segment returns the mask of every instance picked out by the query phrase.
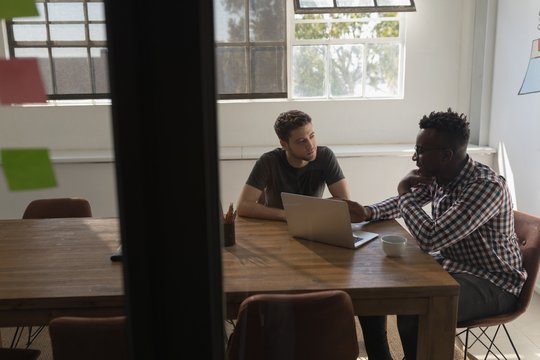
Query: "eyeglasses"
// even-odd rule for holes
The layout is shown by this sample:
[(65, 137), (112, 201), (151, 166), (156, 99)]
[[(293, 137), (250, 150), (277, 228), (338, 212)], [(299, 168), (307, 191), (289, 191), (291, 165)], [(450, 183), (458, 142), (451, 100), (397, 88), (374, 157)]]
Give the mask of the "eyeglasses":
[(428, 148), (424, 148), (420, 146), (416, 145), (414, 148), (416, 156), (417, 155), (421, 155), (424, 153), (435, 150), (444, 150), (448, 148), (446, 147), (442, 147)]

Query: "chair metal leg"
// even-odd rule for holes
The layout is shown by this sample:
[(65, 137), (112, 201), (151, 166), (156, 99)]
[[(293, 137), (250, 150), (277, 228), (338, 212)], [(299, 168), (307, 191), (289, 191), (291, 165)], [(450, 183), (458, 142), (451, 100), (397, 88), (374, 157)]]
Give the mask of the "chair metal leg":
[[(26, 342), (24, 346), (27, 350), (46, 326), (41, 326), (37, 327), (34, 331), (32, 326), (28, 326), (27, 328), (28, 330), (28, 334), (26, 338)], [(12, 348), (17, 348), (18, 346), (24, 331), (25, 327), (17, 327), (15, 330), (10, 346)]]
[(10, 348), (16, 348), (21, 337), (23, 332), (24, 328), (20, 327), (16, 327), (15, 332), (14, 332), (10, 346)]
[(464, 360), (466, 360), (467, 359), (468, 347), (469, 329), (467, 327), (466, 332), (465, 348), (464, 353)]
[(503, 328), (512, 347), (518, 360), (521, 360), (517, 350), (514, 344), (506, 327), (505, 324), (502, 324)]
[[(508, 360), (502, 351), (498, 347), (495, 343), (497, 336), (501, 327), (502, 326), (518, 360), (521, 360), (517, 350), (504, 323), (497, 326), (497, 327), (493, 335), (489, 336), (487, 333), (488, 327), (479, 327), (478, 329), (480, 333), (476, 334), (472, 329), (468, 328), (456, 334), (456, 336), (460, 336), (465, 333), (464, 356), (464, 360), (466, 360), (470, 348), (477, 342), (485, 348), (487, 352), (483, 360), (487, 360), (488, 356), (492, 355), (498, 360), (500, 360), (502, 355), (502, 359)], [(471, 344), (469, 344), (469, 334), (471, 334), (474, 338)], [(483, 338), (487, 339), (489, 341), (484, 341)]]
[(28, 333), (27, 342), (25, 345), (26, 349), (27, 347), (28, 349), (33, 342), (43, 330), (45, 326), (42, 325), (33, 331), (33, 327), (31, 326), (28, 327)]

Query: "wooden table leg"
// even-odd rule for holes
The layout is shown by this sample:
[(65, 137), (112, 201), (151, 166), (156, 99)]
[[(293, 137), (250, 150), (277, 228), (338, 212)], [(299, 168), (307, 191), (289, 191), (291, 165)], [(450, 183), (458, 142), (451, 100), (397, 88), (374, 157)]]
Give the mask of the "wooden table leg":
[(430, 299), (429, 308), (427, 313), (419, 316), (418, 352), (417, 357), (418, 360), (427, 360), (431, 359), (444, 360), (453, 360), (456, 329), (458, 296), (451, 297), (434, 297)]

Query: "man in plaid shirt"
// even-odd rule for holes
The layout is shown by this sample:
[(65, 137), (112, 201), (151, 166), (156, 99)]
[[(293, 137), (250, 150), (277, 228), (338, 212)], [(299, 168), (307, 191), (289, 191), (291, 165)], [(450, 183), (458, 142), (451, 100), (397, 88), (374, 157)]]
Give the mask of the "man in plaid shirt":
[[(401, 217), (422, 250), (433, 255), (460, 285), (458, 308), (458, 322), (485, 316), (511, 312), (517, 304), (517, 298), (528, 275), (522, 265), (521, 254), (514, 228), (514, 220), (511, 195), (504, 179), (487, 166), (472, 160), (467, 152), (470, 130), (466, 117), (450, 110), (445, 112), (433, 112), (420, 120), (413, 159), (418, 167), (404, 176), (397, 186), (398, 195), (373, 205), (364, 206), (352, 201), (347, 201), (353, 222), (371, 220), (391, 219)], [(359, 317), (369, 360), (391, 360), (386, 337), (384, 316)], [(416, 315), (398, 315), (398, 328), (406, 360), (416, 359), (418, 321)], [(431, 202), (431, 216), (422, 209)]]

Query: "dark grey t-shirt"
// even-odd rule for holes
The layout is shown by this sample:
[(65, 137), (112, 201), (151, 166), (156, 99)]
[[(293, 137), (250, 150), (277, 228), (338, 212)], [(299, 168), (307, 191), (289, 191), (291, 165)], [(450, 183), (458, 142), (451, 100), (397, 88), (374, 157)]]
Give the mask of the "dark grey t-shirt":
[(258, 159), (247, 180), (245, 183), (265, 192), (266, 206), (277, 208), (283, 208), (280, 192), (287, 192), (311, 196), (322, 197), (326, 185), (331, 185), (345, 177), (332, 150), (324, 146), (317, 146), (317, 158), (310, 162), (305, 166), (301, 168), (295, 168), (290, 165), (286, 158), (286, 153), (282, 148), (277, 148), (264, 154)]

